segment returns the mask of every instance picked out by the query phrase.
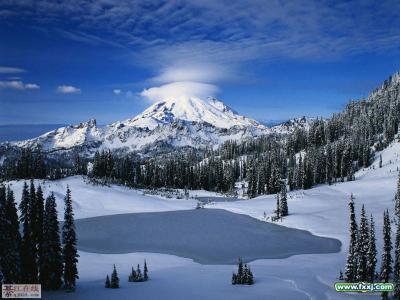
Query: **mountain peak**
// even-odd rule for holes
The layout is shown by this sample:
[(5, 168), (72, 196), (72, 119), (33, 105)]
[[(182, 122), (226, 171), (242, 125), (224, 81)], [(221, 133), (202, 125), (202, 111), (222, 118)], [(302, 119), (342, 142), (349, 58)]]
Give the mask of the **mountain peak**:
[(219, 128), (230, 128), (236, 126), (242, 127), (247, 126), (262, 126), (256, 121), (240, 115), (226, 105), (221, 101), (215, 98), (210, 97), (205, 100), (203, 100), (197, 97), (186, 97), (188, 98), (170, 99), (160, 101), (152, 105), (142, 113), (136, 117), (126, 122), (131, 126), (144, 127), (152, 129), (160, 125), (168, 124), (178, 120), (201, 123), (205, 122)]

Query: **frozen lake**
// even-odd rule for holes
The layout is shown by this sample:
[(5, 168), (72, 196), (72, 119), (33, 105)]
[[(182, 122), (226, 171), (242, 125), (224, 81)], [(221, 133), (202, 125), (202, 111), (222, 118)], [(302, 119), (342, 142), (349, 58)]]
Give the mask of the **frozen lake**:
[(210, 202), (228, 202), (243, 201), (243, 199), (239, 199), (235, 197), (226, 197), (208, 196), (202, 196), (200, 197), (196, 197), (196, 201), (197, 200), (201, 202), (206, 204)]
[(146, 213), (137, 213), (103, 216), (76, 220), (79, 249), (88, 252), (110, 254), (140, 252), (146, 252), (170, 254), (191, 259), (202, 264), (235, 264), (239, 256), (245, 261), (267, 258), (284, 258), (298, 254), (332, 253), (340, 251), (341, 244), (339, 240), (315, 236), (306, 231), (294, 229), (260, 221), (245, 215), (241, 215), (218, 209), (201, 209), (195, 210)]

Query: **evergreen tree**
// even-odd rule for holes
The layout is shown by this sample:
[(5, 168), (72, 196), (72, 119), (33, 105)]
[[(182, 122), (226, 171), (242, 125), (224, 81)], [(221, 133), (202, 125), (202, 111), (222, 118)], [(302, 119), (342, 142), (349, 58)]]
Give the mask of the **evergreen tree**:
[(4, 259), (7, 249), (7, 237), (5, 233), (6, 233), (7, 227), (7, 221), (5, 208), (6, 204), (6, 191), (4, 185), (1, 185), (0, 188), (0, 241), (0, 270), (2, 270), (2, 281), (4, 278), (4, 274), (6, 270)]
[(110, 280), (108, 275), (107, 274), (105, 284), (105, 288), (110, 288)]
[(238, 282), (240, 284), (242, 284), (242, 280), (244, 276), (244, 271), (242, 259), (239, 256), (238, 265), (238, 274), (237, 272)]
[(140, 267), (139, 263), (137, 266), (136, 273), (136, 281), (140, 282), (143, 281), (143, 277)]
[(19, 229), (19, 224), (16, 206), (13, 192), (8, 185), (7, 192), (4, 191), (4, 187), (0, 187), (0, 224), (0, 232), (5, 233), (0, 236), (0, 245), (0, 265), (3, 271), (4, 282), (9, 283), (18, 283), (21, 277), (21, 264), (20, 251), (21, 237)]
[(39, 272), (40, 274), (40, 262), (42, 259), (41, 255), (43, 246), (42, 244), (43, 242), (43, 226), (44, 202), (44, 198), (42, 189), (40, 185), (37, 187), (35, 201), (36, 212), (34, 220), (34, 224), (32, 229), (32, 233), (33, 239), (36, 245)]
[(280, 197), (278, 193), (276, 196), (277, 203), (276, 201), (276, 219), (279, 219), (281, 217), (281, 213), (280, 211), (281, 207), (280, 202)]
[(21, 254), (21, 282), (33, 283), (37, 282), (37, 275), (36, 258), (35, 253), (34, 244), (32, 240), (32, 234), (30, 218), (31, 216), (31, 199), (27, 184), (25, 181), (23, 188), (21, 201), (19, 206), (20, 212), (20, 221), (23, 227), (22, 229)]
[(63, 253), (64, 275), (64, 282), (65, 288), (70, 290), (74, 290), (77, 278), (79, 278), (78, 274), (77, 265), (79, 254), (78, 256), (76, 247), (77, 241), (75, 230), (74, 219), (72, 205), (71, 192), (68, 186), (67, 191), (65, 198), (65, 205), (64, 222), (62, 232)]
[(368, 246), (367, 261), (367, 280), (370, 282), (374, 282), (375, 276), (375, 272), (377, 260), (376, 256), (377, 256), (376, 242), (375, 233), (375, 226), (373, 218), (371, 214), (370, 221), (370, 229)]
[[(392, 251), (391, 236), (391, 232), (390, 219), (388, 210), (387, 209), (384, 213), (383, 236), (383, 241), (384, 245), (383, 246), (381, 266), (381, 274), (380, 274), (382, 282), (389, 282), (390, 276), (392, 272), (392, 265), (391, 267), (392, 262), (391, 249)], [(388, 292), (384, 292), (383, 291), (382, 296), (383, 300), (388, 298)]]
[(241, 283), (243, 284), (247, 284), (248, 280), (248, 268), (247, 264), (244, 264), (243, 273), (243, 278), (242, 276)]
[(395, 197), (395, 208), (396, 230), (395, 249), (394, 268), (394, 285), (395, 283), (394, 298), (396, 299), (400, 299), (400, 176), (399, 176), (397, 184), (397, 191)]
[(238, 272), (236, 273), (233, 272), (231, 280), (232, 285), (239, 284), (244, 284), (251, 285), (254, 283), (254, 279), (253, 274), (250, 268), (247, 264), (243, 264), (242, 260), (243, 259), (239, 258), (238, 263)]
[(400, 172), (398, 176), (397, 186), (397, 190), (395, 196), (395, 213), (397, 223), (399, 220), (400, 222)]
[(287, 191), (285, 183), (284, 182), (281, 186), (280, 197), (279, 208), (280, 214), (282, 217), (288, 215), (288, 211), (287, 196)]
[(131, 273), (128, 278), (128, 281), (131, 282), (135, 282), (137, 277), (136, 272), (132, 266)]
[(144, 270), (143, 279), (144, 281), (148, 281), (149, 277), (148, 276), (148, 269), (147, 264), (145, 259), (144, 264)]
[(351, 282), (356, 279), (357, 271), (357, 242), (358, 230), (355, 213), (354, 204), (354, 200), (353, 195), (351, 195), (349, 204), (350, 216), (350, 233), (349, 250), (347, 258), (345, 274), (347, 282)]
[(368, 251), (369, 247), (369, 229), (368, 222), (365, 211), (364, 204), (361, 210), (361, 215), (359, 232), (357, 245), (358, 247), (357, 251), (358, 255), (357, 276), (356, 277), (357, 281), (366, 281), (368, 277), (367, 270)]
[(400, 222), (397, 222), (396, 234), (395, 247), (394, 269), (394, 282), (395, 286), (394, 295), (395, 299), (400, 299)]
[(116, 289), (114, 288), (119, 288), (119, 279), (118, 274), (114, 263), (113, 271), (111, 275), (110, 286), (110, 288)]
[(30, 182), (29, 201), (29, 215), (31, 242), (31, 249), (33, 258), (32, 270), (33, 274), (32, 275), (33, 283), (38, 283), (38, 253), (37, 242), (39, 238), (37, 230), (38, 230), (36, 220), (37, 222), (37, 213), (38, 211), (36, 189), (32, 178)]
[(59, 223), (57, 219), (56, 199), (53, 193), (47, 197), (45, 206), (43, 228), (43, 235), (40, 259), (40, 282), (44, 289), (59, 289), (62, 284), (63, 267), (62, 262), (62, 256), (59, 231)]
[(237, 276), (233, 271), (232, 276), (232, 280), (231, 281), (232, 285), (236, 285), (237, 283)]
[(248, 266), (248, 273), (247, 280), (247, 284), (250, 285), (254, 284), (254, 279), (253, 274), (250, 268), (250, 266)]

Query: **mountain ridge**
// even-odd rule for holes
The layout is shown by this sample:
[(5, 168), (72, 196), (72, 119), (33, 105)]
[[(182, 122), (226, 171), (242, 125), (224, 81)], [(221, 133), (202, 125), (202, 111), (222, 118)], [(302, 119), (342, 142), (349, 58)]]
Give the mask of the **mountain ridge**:
[(84, 152), (84, 156), (91, 156), (98, 149), (108, 149), (118, 152), (146, 152), (169, 147), (189, 147), (198, 148), (215, 147), (228, 140), (241, 140), (260, 136), (272, 133), (271, 129), (254, 120), (241, 115), (226, 105), (221, 101), (214, 98), (201, 99), (192, 97), (185, 100), (178, 100), (170, 99), (158, 102), (152, 105), (136, 117), (122, 121), (118, 121), (105, 126), (98, 127), (96, 119), (93, 118), (75, 125), (64, 126), (31, 139), (21, 141), (2, 143), (3, 146), (22, 148), (40, 148), (46, 152), (70, 151), (76, 149)]

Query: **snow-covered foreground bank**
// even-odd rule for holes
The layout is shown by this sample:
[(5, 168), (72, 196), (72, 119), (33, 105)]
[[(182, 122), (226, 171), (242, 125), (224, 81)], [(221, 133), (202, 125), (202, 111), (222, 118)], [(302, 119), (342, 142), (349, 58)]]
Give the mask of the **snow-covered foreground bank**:
[[(69, 294), (63, 292), (45, 293), (47, 299), (131, 299), (137, 297), (143, 299), (303, 299), (379, 299), (379, 295), (363, 294), (358, 295), (336, 293), (333, 288), (340, 269), (344, 269), (346, 255), (348, 244), (348, 202), (351, 192), (355, 197), (357, 215), (364, 203), (368, 214), (373, 213), (376, 223), (378, 251), (382, 248), (381, 232), (383, 211), (388, 207), (390, 214), (394, 212), (393, 202), (397, 179), (397, 169), (400, 165), (400, 144), (396, 143), (382, 152), (383, 168), (378, 168), (378, 159), (374, 164), (375, 168), (358, 171), (355, 182), (338, 183), (330, 186), (319, 186), (306, 191), (289, 192), (289, 206), (290, 216), (284, 219), (281, 225), (307, 230), (317, 235), (337, 238), (343, 243), (341, 253), (327, 254), (297, 255), (284, 259), (267, 259), (252, 261), (251, 265), (256, 281), (254, 286), (231, 286), (230, 279), (235, 266), (217, 265), (202, 265), (187, 259), (169, 255), (144, 253), (116, 254), (99, 254), (80, 252), (79, 270), (80, 276), (76, 292)], [(169, 200), (145, 196), (141, 193), (114, 186), (112, 188), (87, 186), (80, 178), (76, 177), (50, 183), (46, 181), (46, 191), (55, 190), (60, 202), (68, 183), (73, 193), (76, 216), (80, 218), (85, 217), (120, 213), (176, 210), (193, 208), (196, 202), (192, 200)], [(219, 208), (261, 219), (265, 211), (269, 216), (275, 207), (276, 199), (273, 195), (259, 197), (255, 199), (232, 202), (220, 202), (207, 205), (208, 208)], [(127, 283), (127, 277), (131, 266), (142, 262), (145, 257), (149, 263), (151, 281), (144, 283)], [(106, 274), (111, 272), (114, 262), (119, 272), (121, 280), (121, 289), (117, 290), (104, 289), (103, 285)], [(14, 187), (20, 187), (21, 183), (14, 183)], [(59, 201), (59, 210), (63, 207)]]

